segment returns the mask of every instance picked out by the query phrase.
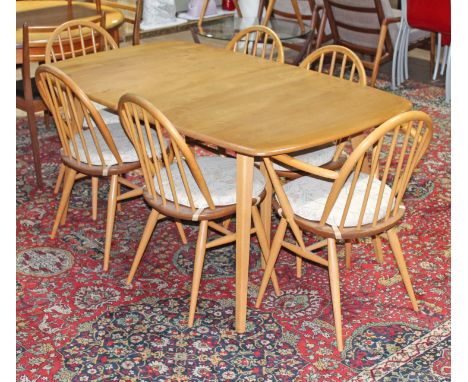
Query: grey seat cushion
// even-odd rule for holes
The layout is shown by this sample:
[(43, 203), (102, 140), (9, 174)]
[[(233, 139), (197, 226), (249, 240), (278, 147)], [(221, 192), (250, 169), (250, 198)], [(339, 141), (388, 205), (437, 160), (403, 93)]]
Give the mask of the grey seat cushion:
[(120, 123), (120, 121), (118, 113), (113, 112), (112, 110), (103, 105), (96, 102), (92, 102), (96, 108), (100, 113), (104, 121), (107, 125), (118, 123)]
[[(313, 221), (320, 221), (327, 200), (333, 184), (333, 182), (312, 177), (304, 176), (288, 183), (284, 186), (284, 190), (295, 214), (305, 219)], [(357, 182), (354, 194), (344, 226), (347, 227), (353, 227), (357, 225), (368, 180), (368, 174), (360, 174), (359, 178)], [(326, 222), (328, 224), (332, 226), (339, 226), (351, 185), (353, 174), (351, 174), (344, 185)], [(372, 185), (364, 215), (362, 224), (367, 224), (373, 221), (374, 213), (376, 206), (381, 183), (378, 179), (374, 179)], [(384, 191), (382, 201), (378, 215), (378, 219), (384, 218), (391, 193), (391, 188), (384, 184)]]
[[(324, 146), (301, 152), (300, 154), (293, 156), (294, 158), (311, 165), (318, 166), (324, 165), (332, 160), (336, 150), (336, 146), (332, 144)], [(273, 169), (281, 171), (297, 171), (293, 168), (290, 168), (285, 165), (273, 162)]]
[[(232, 158), (218, 157), (198, 157), (197, 161), (209, 190), (215, 206), (222, 206), (231, 205), (236, 203), (236, 160)], [(190, 171), (186, 163), (183, 164), (194, 203), (196, 209), (208, 208), (208, 204), (205, 199)], [(189, 200), (187, 196), (177, 164), (173, 163), (170, 168), (173, 178), (179, 204), (186, 206), (190, 206)], [(265, 180), (262, 174), (258, 169), (254, 168), (253, 177), (253, 187), (252, 198), (259, 198), (265, 187)], [(166, 198), (172, 201), (174, 200), (167, 175), (166, 170), (162, 169), (161, 176)], [(157, 179), (155, 175), (154, 182), (156, 191), (160, 193)]]
[[(107, 126), (123, 162), (126, 163), (135, 162), (139, 160), (133, 145), (129, 139), (120, 123), (115, 123)], [(95, 165), (115, 165), (118, 163), (98, 129), (95, 129), (97, 138), (102, 152), (105, 163), (102, 163), (97, 150), (94, 144), (90, 130), (85, 130), (83, 135), (90, 157), (90, 164)], [(88, 163), (85, 154), (81, 140), (77, 133), (76, 138), (77, 147), (80, 161), (84, 163)], [(161, 152), (158, 142), (156, 132), (152, 130), (153, 141), (155, 142), (157, 154)], [(74, 158), (77, 159), (77, 157), (71, 141), (69, 143), (70, 149)], [(151, 156), (151, 151), (147, 143), (147, 153)]]

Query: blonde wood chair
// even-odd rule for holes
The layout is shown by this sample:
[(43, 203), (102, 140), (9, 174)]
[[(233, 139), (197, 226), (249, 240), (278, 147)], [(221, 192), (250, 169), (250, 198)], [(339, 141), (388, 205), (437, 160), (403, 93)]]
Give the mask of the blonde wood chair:
[[(338, 260), (336, 249), (336, 241), (375, 236), (386, 233), (413, 308), (417, 312), (418, 307), (395, 227), (404, 215), (405, 209), (402, 200), (413, 172), (428, 146), (432, 135), (432, 122), (429, 116), (422, 112), (412, 111), (395, 116), (371, 132), (351, 154), (341, 168), (335, 171), (309, 165), (301, 165), (302, 170), (310, 174), (289, 182), (283, 187), (269, 157), (264, 159), (265, 165), (272, 182), (276, 195), (275, 207), (281, 219), (271, 246), (271, 250), (259, 291), (256, 306), (260, 306), (272, 271), (281, 248), (283, 247), (304, 258), (328, 267), (338, 349), (343, 350)], [(303, 238), (303, 231), (311, 232), (325, 239), (306, 248)], [(275, 159), (293, 167), (296, 163), (295, 159), (287, 155), (279, 155)], [(283, 240), (288, 225), (293, 233), (295, 244)], [(322, 247), (328, 247), (327, 260), (312, 252)], [(369, 161), (370, 167), (362, 166), (366, 157)]]
[[(217, 222), (236, 214), (236, 160), (232, 158), (218, 157), (195, 157), (185, 140), (167, 118), (153, 105), (138, 95), (126, 94), (119, 100), (119, 112), (123, 125), (135, 148), (141, 163), (145, 181), (144, 199), (152, 209), (135, 256), (128, 278), (127, 283), (132, 281), (156, 224), (160, 219), (166, 217), (200, 223), (196, 247), (188, 325), (193, 326), (205, 253), (207, 249), (234, 242), (237, 238), (236, 234)], [(269, 248), (257, 206), (265, 196), (265, 179), (259, 170), (255, 169), (253, 177), (252, 212), (254, 227), (251, 233), (256, 233), (260, 244), (264, 260), (267, 260)], [(222, 235), (222, 236), (207, 242), (208, 227)], [(169, 150), (158, 153), (155, 149), (163, 144), (165, 137), (167, 137)], [(272, 273), (273, 284), (278, 292), (276, 275)], [(149, 146), (151, 150), (145, 150), (145, 145)]]
[[(45, 51), (45, 63), (53, 63), (85, 55), (94, 54), (101, 51), (106, 51), (119, 48), (111, 35), (102, 27), (103, 21), (103, 17), (99, 15), (91, 20), (72, 20), (64, 23), (57, 27), (50, 36), (47, 43)], [(92, 177), (92, 216), (93, 220), (97, 220), (98, 184), (98, 177)], [(94, 103), (94, 106), (100, 111), (101, 115), (106, 123), (118, 123), (118, 116), (108, 111), (101, 105)], [(53, 193), (57, 194), (63, 181), (66, 166), (62, 163), (60, 167), (58, 176)]]
[(284, 63), (284, 50), (280, 39), (276, 33), (271, 29), (265, 26), (259, 25), (255, 25), (244, 29), (237, 33), (230, 41), (227, 45), (226, 49), (245, 54), (250, 55), (277, 62)]
[[(96, 0), (96, 5), (98, 2), (102, 5), (109, 6), (116, 9), (121, 10), (124, 14), (124, 22), (132, 25), (132, 45), (140, 45), (141, 35), (140, 24), (142, 19), (143, 5), (143, 0), (135, 0), (133, 5), (133, 2), (126, 4), (120, 3), (122, 2), (103, 0)], [(113, 37), (119, 43), (120, 38), (118, 29), (115, 29)]]
[[(39, 66), (36, 72), (36, 80), (39, 91), (43, 99), (53, 116), (58, 132), (61, 143), (61, 160), (65, 167), (65, 178), (63, 190), (54, 224), (52, 229), (51, 238), (55, 237), (60, 223), (64, 225), (72, 188), (76, 180), (89, 176), (110, 178), (110, 188), (108, 201), (103, 270), (108, 270), (109, 264), (112, 234), (114, 223), (117, 203), (127, 199), (142, 195), (142, 188), (123, 178), (124, 173), (140, 168), (140, 164), (136, 153), (121, 126), (107, 126), (98, 110), (76, 83), (65, 74), (57, 68), (49, 64)], [(128, 192), (121, 194), (118, 189), (120, 184), (130, 188)]]

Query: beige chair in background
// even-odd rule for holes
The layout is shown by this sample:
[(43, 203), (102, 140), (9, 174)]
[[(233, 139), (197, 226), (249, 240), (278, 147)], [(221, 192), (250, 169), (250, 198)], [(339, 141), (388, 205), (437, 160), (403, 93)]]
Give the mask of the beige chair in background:
[[(336, 241), (368, 237), (386, 233), (413, 308), (417, 312), (418, 306), (395, 227), (404, 215), (405, 209), (402, 200), (413, 172), (428, 146), (432, 136), (432, 122), (429, 116), (422, 112), (412, 111), (395, 116), (372, 131), (354, 150), (340, 169), (334, 171), (310, 165), (302, 165), (301, 170), (309, 174), (282, 185), (270, 159), (264, 158), (265, 165), (272, 182), (276, 195), (275, 206), (281, 219), (272, 243), (269, 257), (259, 291), (256, 306), (260, 306), (272, 271), (281, 248), (285, 248), (297, 255), (322, 265), (328, 268), (338, 350), (343, 351), (338, 257), (336, 249)], [(325, 239), (306, 247), (303, 237), (303, 231), (310, 232)], [(278, 155), (274, 159), (292, 167), (296, 166), (296, 161), (288, 155)], [(295, 242), (294, 244), (284, 240), (287, 227), (291, 229)], [(327, 259), (317, 256), (316, 250), (327, 246)], [(362, 166), (366, 157), (369, 162), (369, 167)]]

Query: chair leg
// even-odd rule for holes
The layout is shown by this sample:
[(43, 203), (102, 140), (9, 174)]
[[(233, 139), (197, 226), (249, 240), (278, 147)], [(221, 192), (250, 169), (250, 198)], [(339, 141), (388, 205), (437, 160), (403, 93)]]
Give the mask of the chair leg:
[(206, 249), (206, 245), (208, 226), (208, 222), (209, 221), (205, 220), (200, 223), (199, 231), (196, 248), (193, 275), (191, 295), (189, 314), (188, 324), (189, 328), (193, 326), (195, 314), (200, 283)]
[(272, 244), (269, 257), (266, 266), (259, 290), (256, 302), (256, 308), (260, 307), (269, 280), (271, 276), (278, 256), (281, 248), (287, 225), (287, 222), (285, 218), (282, 218), (279, 224), (275, 235)]
[[(268, 261), (270, 249), (268, 243), (267, 237), (262, 221), (260, 213), (257, 207), (253, 205), (252, 210), (252, 217), (256, 230), (256, 234), (261, 248), (262, 256), (263, 261), (265, 265)], [(276, 274), (273, 269), (271, 278), (275, 293), (278, 297), (281, 293)]]
[(222, 226), (227, 229), (229, 229), (230, 223), (231, 223), (231, 219), (227, 219), (222, 222)]
[(342, 332), (341, 311), (340, 292), (339, 275), (339, 271), (338, 260), (336, 250), (336, 243), (334, 239), (330, 238), (328, 240), (328, 259), (329, 265), (328, 265), (330, 284), (332, 300), (336, 334), (337, 344), (338, 349), (340, 352), (344, 349), (343, 343)]
[(43, 114), (44, 116), (44, 122), (46, 129), (49, 129), (50, 127), (50, 114), (48, 110), (45, 110)]
[(377, 261), (379, 264), (383, 264), (384, 260), (383, 257), (382, 244), (380, 236), (376, 235), (376, 236), (372, 238), (372, 240), (374, 247), (376, 257)]
[[(123, 211), (122, 210), (122, 206), (121, 202), (117, 202), (116, 206), (116, 210), (119, 212)], [(118, 197), (121, 193), (121, 185), (118, 181), (117, 186), (117, 195)]]
[(104, 263), (103, 267), (104, 271), (107, 271), (109, 267), (111, 245), (113, 229), (115, 219), (116, 207), (117, 203), (118, 175), (114, 175), (111, 177), (111, 181), (110, 188), (108, 198), (107, 217), (106, 224), (105, 247), (104, 254)]
[(68, 204), (68, 202), (75, 179), (76, 171), (72, 169), (67, 168), (65, 171), (65, 180), (63, 189), (57, 213), (54, 223), (51, 235), (52, 240), (56, 235), (58, 227), (65, 209)]
[(62, 162), (60, 165), (58, 177), (57, 178), (55, 187), (53, 193), (56, 194), (58, 193), (61, 185), (64, 178), (65, 170), (65, 166)]
[(301, 278), (302, 276), (302, 267), (303, 261), (302, 257), (296, 255), (296, 276), (297, 278)]
[(150, 238), (153, 232), (159, 217), (159, 213), (155, 210), (153, 208), (148, 219), (141, 239), (133, 262), (131, 268), (130, 272), (127, 279), (127, 284), (131, 283), (144, 253)]
[(351, 264), (352, 247), (352, 243), (350, 240), (346, 240), (345, 243), (345, 260), (346, 268), (350, 270)]
[(38, 136), (36, 120), (34, 111), (32, 107), (27, 107), (27, 115), (32, 149), (34, 165), (36, 178), (37, 187), (42, 188), (43, 186), (43, 182), (41, 168), (40, 156)]
[(401, 275), (409, 297), (411, 301), (414, 310), (418, 312), (418, 305), (409, 275), (404, 258), (401, 247), (395, 228), (391, 228), (387, 233), (390, 245), (397, 263)]
[(183, 226), (181, 222), (179, 221), (175, 221), (176, 226), (179, 233), (179, 235), (183, 244), (187, 244), (188, 241), (187, 240)]
[(93, 177), (91, 178), (92, 188), (92, 220), (96, 221), (97, 219), (97, 214), (98, 194), (98, 184), (99, 180), (98, 177)]

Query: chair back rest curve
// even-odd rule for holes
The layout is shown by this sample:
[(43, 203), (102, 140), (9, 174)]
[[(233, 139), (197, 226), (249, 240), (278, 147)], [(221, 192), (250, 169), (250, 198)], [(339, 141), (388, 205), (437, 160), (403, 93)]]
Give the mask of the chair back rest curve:
[[(432, 120), (426, 113), (418, 111), (410, 111), (393, 117), (372, 131), (353, 151), (340, 169), (331, 189), (320, 221), (321, 225), (325, 225), (339, 196), (343, 191), (346, 200), (338, 227), (340, 229), (345, 228), (351, 204), (355, 203), (359, 213), (356, 226), (359, 230), (363, 224), (364, 215), (372, 212), (372, 226), (385, 221), (396, 215), (400, 206), (411, 176), (421, 158), (427, 149), (432, 136)], [(359, 187), (362, 192), (355, 192), (357, 183), (361, 183)], [(369, 162), (369, 166), (363, 166), (366, 158)]]
[(229, 50), (255, 56), (272, 61), (275, 61), (280, 63), (284, 63), (284, 50), (280, 39), (276, 33), (271, 29), (265, 26), (259, 25), (255, 25), (244, 29), (237, 33), (230, 41), (225, 48)]
[[(84, 92), (74, 81), (58, 68), (49, 64), (39, 66), (36, 72), (36, 82), (41, 96), (54, 118), (64, 154), (71, 160), (75, 160), (89, 164), (110, 167), (111, 161), (121, 166), (123, 162), (110, 132), (101, 115), (91, 101)], [(106, 160), (103, 151), (104, 143), (109, 150), (112, 158)]]
[(102, 51), (112, 50), (118, 48), (117, 44), (109, 33), (101, 26), (104, 15), (90, 20), (71, 20), (64, 23), (57, 27), (51, 35), (48, 40), (45, 51), (45, 63), (52, 63), (89, 54), (93, 54)]
[[(211, 210), (215, 208), (210, 192), (194, 155), (187, 144), (184, 138), (164, 114), (147, 100), (140, 96), (133, 94), (125, 94), (120, 98), (118, 108), (122, 125), (134, 146), (141, 164), (147, 191), (154, 199), (166, 205), (168, 201), (174, 203), (176, 209), (180, 209), (180, 196), (177, 191), (176, 184), (182, 182), (189, 206), (194, 213), (197, 209), (194, 202), (193, 191), (187, 173), (189, 171)], [(157, 142), (153, 138), (152, 130), (156, 130)], [(173, 200), (167, 198), (170, 191)], [(156, 147), (164, 148), (159, 153)], [(150, 150), (146, 149), (149, 145)]]
[[(335, 76), (341, 79), (347, 79), (352, 82), (356, 82), (363, 86), (367, 86), (367, 81), (365, 69), (359, 57), (352, 51), (344, 46), (332, 45), (327, 45), (318, 49), (313, 52), (302, 61), (299, 67), (307, 69), (311, 68), (320, 73), (324, 73), (326, 69), (329, 76)], [(318, 63), (318, 67), (313, 65)]]

